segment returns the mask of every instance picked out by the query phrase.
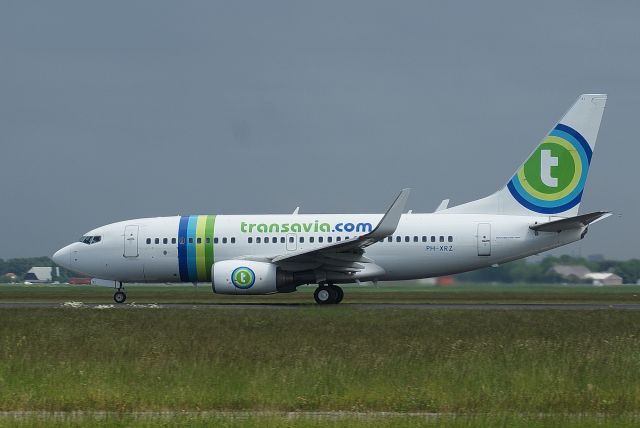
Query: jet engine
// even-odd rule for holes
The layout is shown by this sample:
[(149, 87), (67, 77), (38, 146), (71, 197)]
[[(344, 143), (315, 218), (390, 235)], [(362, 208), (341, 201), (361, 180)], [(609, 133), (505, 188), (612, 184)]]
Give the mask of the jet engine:
[(314, 282), (315, 279), (311, 273), (297, 273), (284, 271), (272, 263), (244, 260), (226, 260), (214, 263), (212, 267), (212, 284), (213, 292), (219, 294), (248, 295), (255, 295), (279, 293), (293, 292), (298, 285)]

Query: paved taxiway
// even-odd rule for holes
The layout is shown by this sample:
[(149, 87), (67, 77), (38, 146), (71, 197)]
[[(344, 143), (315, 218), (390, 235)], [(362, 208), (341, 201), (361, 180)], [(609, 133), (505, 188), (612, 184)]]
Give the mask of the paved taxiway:
[[(432, 304), (364, 303), (344, 304), (329, 307), (340, 307), (358, 309), (404, 309), (445, 310), (640, 310), (640, 304), (609, 304), (587, 303), (583, 304), (563, 303), (518, 303), (460, 304), (456, 303), (446, 304)], [(276, 309), (280, 310), (319, 307), (314, 304), (189, 304), (99, 304), (76, 302), (68, 302), (64, 303), (0, 303), (0, 310), (4, 308), (76, 308), (99, 309), (180, 309)]]

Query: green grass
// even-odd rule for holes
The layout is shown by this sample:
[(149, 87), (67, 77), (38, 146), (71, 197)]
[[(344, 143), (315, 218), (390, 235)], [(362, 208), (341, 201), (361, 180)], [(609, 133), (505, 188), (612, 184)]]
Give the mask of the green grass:
[[(347, 287), (345, 304), (333, 308), (313, 305), (311, 286), (291, 295), (235, 297), (213, 295), (209, 287), (165, 286), (128, 286), (129, 300), (141, 303), (294, 303), (286, 310), (229, 307), (189, 309), (0, 308), (0, 411), (44, 412), (20, 416), (0, 413), (0, 426), (208, 426), (395, 427), (444, 426), (461, 427), (492, 426), (529, 427), (638, 426), (640, 413), (640, 312), (619, 310), (577, 311), (424, 310), (399, 308), (365, 309), (348, 306), (355, 302), (431, 303), (494, 302), (636, 302), (639, 286), (602, 287), (543, 285), (458, 285), (451, 287), (432, 287), (401, 283), (380, 287)], [(86, 286), (31, 286), (1, 285), (0, 302), (55, 302), (74, 301), (111, 303), (112, 289)], [(345, 412), (319, 416), (312, 412)], [(410, 412), (439, 414), (435, 416), (414, 415)]]
[(0, 313), (0, 410), (102, 410), (119, 412), (174, 410), (362, 411), (429, 412), (465, 414), (619, 414), (640, 412), (640, 339), (637, 328), (640, 313), (633, 311), (497, 311), (354, 310), (347, 307), (312, 307), (282, 311), (255, 309), (188, 310), (4, 309)]
[[(345, 297), (344, 304), (353, 303), (529, 303), (640, 303), (640, 286), (630, 285), (610, 287), (596, 287), (584, 285), (478, 284), (457, 284), (453, 286), (440, 287), (428, 286), (411, 283), (385, 283), (379, 287), (367, 286), (345, 286)], [(202, 284), (198, 287), (179, 285), (159, 285), (126, 285), (128, 302), (147, 303), (276, 303), (313, 304), (313, 292), (316, 287), (304, 286), (294, 293), (265, 296), (224, 296), (213, 294), (210, 285)], [(81, 301), (87, 303), (112, 303), (113, 289), (93, 286), (53, 285), (0, 285), (0, 302), (50, 302)]]
[(308, 428), (328, 427), (333, 428), (362, 428), (374, 426), (383, 428), (448, 427), (460, 428), (477, 427), (526, 427), (549, 428), (553, 427), (572, 428), (583, 428), (608, 426), (615, 427), (637, 427), (639, 422), (637, 417), (619, 416), (554, 416), (532, 415), (492, 415), (421, 417), (414, 416), (346, 417), (331, 418), (278, 416), (246, 416), (240, 417), (169, 415), (148, 415), (142, 416), (120, 415), (94, 416), (90, 415), (70, 416), (44, 416), (21, 418), (0, 418), (0, 427), (74, 427), (78, 426), (105, 427), (154, 427), (158, 426), (175, 427), (209, 427), (234, 428), (238, 427), (265, 428), (287, 427)]

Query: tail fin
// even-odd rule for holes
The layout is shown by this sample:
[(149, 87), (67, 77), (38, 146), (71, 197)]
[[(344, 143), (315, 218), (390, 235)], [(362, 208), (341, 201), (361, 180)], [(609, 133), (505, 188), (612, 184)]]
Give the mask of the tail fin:
[(560, 216), (573, 216), (577, 215), (607, 98), (607, 94), (582, 94), (564, 116), (553, 128), (502, 189), (488, 197), (440, 211), (444, 213), (473, 213), (527, 215), (545, 214)]

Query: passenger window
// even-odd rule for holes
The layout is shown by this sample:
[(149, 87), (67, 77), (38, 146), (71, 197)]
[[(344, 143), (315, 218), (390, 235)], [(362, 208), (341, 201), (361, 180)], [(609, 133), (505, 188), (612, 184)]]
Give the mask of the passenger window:
[(159, 244), (160, 241), (159, 238), (155, 238), (154, 242), (156, 243), (154, 244)]
[(225, 244), (227, 243), (227, 238), (225, 237), (222, 238), (222, 243)]
[(289, 241), (290, 243), (294, 243), (294, 238), (292, 235), (290, 238), (289, 236)]
[(310, 237), (309, 240), (310, 243), (313, 243), (314, 241), (314, 237)]
[(193, 239), (191, 236), (189, 239), (188, 237), (188, 242), (189, 244), (193, 244)]
[(214, 238), (214, 242), (213, 240), (214, 244), (217, 244), (219, 242), (219, 238), (215, 237)]
[(202, 238), (200, 237), (198, 237), (196, 241), (197, 244), (201, 244), (202, 242)]
[(396, 242), (398, 242), (398, 243), (402, 241), (400, 240), (402, 240), (400, 236), (397, 236), (396, 238)]
[(171, 241), (172, 244), (176, 244), (176, 238), (172, 238)]
[(231, 240), (232, 245), (233, 244), (236, 242), (236, 238), (235, 237), (231, 237), (230, 242)]
[(453, 242), (453, 236), (448, 236), (448, 242)]
[(405, 242), (410, 242), (410, 236), (405, 236)]
[(256, 239), (256, 243), (261, 243), (261, 237), (257, 237)]
[(247, 241), (250, 245), (253, 241), (253, 238), (252, 237), (248, 237), (247, 240)]
[(168, 238), (163, 238), (163, 244), (168, 244)]
[(390, 235), (387, 239), (388, 242), (392, 242), (393, 241), (393, 237), (391, 236)]
[(427, 242), (427, 236), (422, 236), (422, 242)]
[(414, 236), (413, 240), (414, 242), (418, 242), (419, 240), (418, 236)]
[(285, 243), (285, 237), (281, 237), (280, 239), (280, 243)]
[(330, 236), (328, 237), (327, 238), (327, 242), (330, 243), (332, 242), (332, 237)]
[(146, 241), (147, 244), (151, 244), (151, 238), (147, 238)]
[(265, 237), (263, 242), (266, 244), (270, 243), (269, 242), (269, 238), (267, 237)]
[(210, 237), (207, 237), (205, 240), (206, 244), (210, 244)]
[[(179, 244), (184, 245), (185, 243), (185, 237), (180, 237), (179, 240)], [(148, 239), (148, 243), (150, 243), (150, 239)]]
[(336, 242), (337, 242), (341, 241), (341, 237), (339, 236), (336, 237)]
[(436, 242), (436, 237), (435, 236), (431, 236), (431, 242)]
[(304, 243), (304, 237), (301, 236), (299, 239), (300, 244), (301, 243)]
[(440, 236), (439, 242), (444, 242), (444, 236)]
[(318, 241), (319, 243), (323, 243), (324, 238), (321, 236), (322, 237), (318, 237)]
[(272, 243), (275, 243), (273, 244), (277, 243), (277, 237), (272, 237)]

